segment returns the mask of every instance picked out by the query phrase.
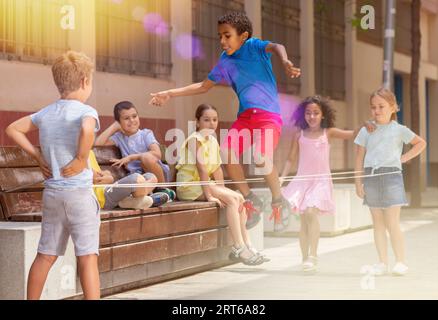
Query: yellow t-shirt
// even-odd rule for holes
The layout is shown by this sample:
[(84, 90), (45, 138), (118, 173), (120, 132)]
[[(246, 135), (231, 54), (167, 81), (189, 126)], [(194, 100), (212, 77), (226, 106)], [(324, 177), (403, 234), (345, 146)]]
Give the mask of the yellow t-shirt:
[[(195, 143), (200, 142), (202, 147), (203, 153), (202, 157), (208, 173), (209, 177), (221, 166), (222, 161), (221, 161), (219, 144), (214, 136), (203, 137), (199, 132), (195, 132), (187, 138), (181, 148), (180, 158), (176, 167), (178, 171), (176, 178), (177, 182), (189, 182), (200, 181), (200, 177), (196, 165), (196, 155), (188, 150), (188, 145), (191, 140)], [(203, 193), (201, 186), (177, 186), (177, 195), (180, 200), (195, 200), (200, 197)]]
[[(94, 189), (94, 192), (99, 203), (101, 208), (104, 208), (105, 203), (104, 188), (96, 187), (92, 189)], [(91, 150), (89, 154), (89, 159), (90, 165), (92, 170), (99, 172), (101, 171), (100, 167), (95, 156), (94, 152)]]

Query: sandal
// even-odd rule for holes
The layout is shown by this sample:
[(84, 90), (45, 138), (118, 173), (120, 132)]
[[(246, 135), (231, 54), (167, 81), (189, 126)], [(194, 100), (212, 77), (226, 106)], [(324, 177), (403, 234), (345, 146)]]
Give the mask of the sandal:
[(229, 255), (229, 259), (234, 262), (242, 262), (243, 264), (252, 266), (259, 265), (266, 261), (259, 255), (256, 254), (251, 251), (254, 254), (249, 258), (245, 258), (241, 257), (241, 253), (246, 249), (250, 250), (245, 246), (243, 246), (239, 248), (232, 246), (231, 251)]
[(263, 262), (269, 262), (272, 260), (268, 258), (267, 259), (266, 255), (263, 254), (259, 252), (256, 248), (251, 246), (247, 246), (247, 247), (252, 253), (260, 256), (263, 260)]

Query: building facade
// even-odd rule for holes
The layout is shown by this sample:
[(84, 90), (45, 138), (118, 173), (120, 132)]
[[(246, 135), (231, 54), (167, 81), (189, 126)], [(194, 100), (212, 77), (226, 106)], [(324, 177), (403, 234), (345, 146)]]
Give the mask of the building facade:
[[(0, 121), (2, 129), (17, 118), (35, 111), (57, 99), (58, 95), (51, 76), (50, 65), (55, 57), (69, 49), (86, 52), (95, 62), (94, 92), (88, 103), (98, 109), (104, 129), (112, 120), (112, 107), (121, 100), (131, 100), (138, 108), (143, 125), (155, 131), (159, 140), (166, 143), (166, 132), (175, 127), (186, 131), (198, 104), (208, 102), (218, 107), (222, 127), (227, 128), (237, 116), (238, 99), (230, 88), (217, 86), (205, 95), (174, 99), (164, 109), (148, 106), (149, 93), (203, 80), (216, 62), (220, 53), (216, 24), (217, 17), (231, 10), (245, 10), (251, 19), (254, 27), (254, 36), (284, 44), (292, 61), (302, 69), (301, 79), (287, 79), (274, 57), (273, 62), (278, 84), (283, 117), (285, 126), (276, 158), (280, 171), (289, 150), (290, 135), (294, 129), (290, 120), (293, 110), (302, 98), (316, 93), (331, 97), (337, 112), (337, 127), (354, 129), (369, 117), (368, 101), (370, 93), (382, 84), (384, 15), (385, 1), (377, 0), (88, 0), (0, 0)], [(438, 127), (433, 125), (438, 117), (438, 0), (422, 0), (421, 29), (422, 37), (420, 79), (420, 135), (428, 139), (428, 152), (421, 156), (424, 176), (429, 176), (421, 185), (438, 185)], [(409, 84), (411, 59), (410, 16), (410, 1), (397, 0), (395, 71), (395, 90), (400, 106), (399, 121), (410, 126)], [(332, 145), (332, 168), (343, 172), (354, 168), (354, 146), (352, 142), (335, 141)], [(375, 29), (363, 30), (358, 22), (364, 15), (360, 9), (369, 4), (375, 9)], [(11, 143), (1, 130), (0, 145), (7, 145)]]

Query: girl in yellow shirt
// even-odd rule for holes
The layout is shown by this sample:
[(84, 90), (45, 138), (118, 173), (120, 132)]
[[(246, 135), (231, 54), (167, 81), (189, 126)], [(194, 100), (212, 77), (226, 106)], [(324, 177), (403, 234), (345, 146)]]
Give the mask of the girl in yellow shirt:
[(247, 218), (244, 204), (244, 199), (242, 195), (224, 186), (223, 172), (221, 168), (220, 148), (216, 139), (213, 135), (218, 126), (218, 116), (216, 108), (207, 104), (201, 104), (196, 111), (196, 119), (197, 131), (188, 137), (181, 148), (181, 156), (176, 167), (177, 168), (177, 183), (210, 182), (199, 185), (183, 185), (177, 187), (177, 195), (179, 200), (196, 201), (208, 201), (215, 202), (222, 208), (226, 209), (227, 220), (234, 245), (233, 246), (229, 258), (235, 261), (240, 261), (247, 265), (258, 265), (269, 260), (260, 254), (252, 247), (249, 235), (246, 229), (246, 222)]

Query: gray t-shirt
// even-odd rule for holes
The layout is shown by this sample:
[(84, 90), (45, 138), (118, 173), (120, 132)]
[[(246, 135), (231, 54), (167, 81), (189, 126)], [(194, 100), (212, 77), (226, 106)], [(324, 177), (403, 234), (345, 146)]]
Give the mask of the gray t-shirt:
[(34, 125), (39, 128), (39, 139), (44, 159), (46, 160), (52, 172), (52, 178), (46, 180), (44, 184), (49, 188), (71, 189), (78, 188), (88, 188), (92, 186), (92, 182), (93, 174), (91, 169), (85, 169), (78, 175), (68, 178), (62, 177), (59, 171), (77, 156), (79, 137), (82, 126), (82, 122), (85, 117), (91, 117), (96, 119), (96, 126), (95, 131), (97, 132), (100, 126), (97, 112), (95, 109), (76, 100), (59, 100), (52, 104), (31, 115), (31, 119)]
[(370, 167), (376, 169), (383, 167), (396, 167), (402, 170), (401, 157), (403, 149), (403, 144), (409, 144), (415, 137), (417, 135), (405, 126), (401, 125), (395, 121), (391, 121), (389, 124), (383, 125), (376, 124), (377, 129), (370, 134), (364, 126), (359, 133), (354, 142), (356, 144), (366, 148), (366, 152), (364, 162), (364, 167)]
[[(151, 145), (155, 144), (159, 145), (159, 143), (156, 139), (152, 131), (148, 129), (141, 129), (134, 134), (130, 136), (125, 136), (122, 132), (118, 132), (111, 136), (110, 138), (120, 150), (123, 157), (126, 157), (132, 154), (138, 154), (148, 152)], [(143, 173), (143, 169), (139, 160), (135, 160), (128, 163), (127, 168), (130, 173)]]

